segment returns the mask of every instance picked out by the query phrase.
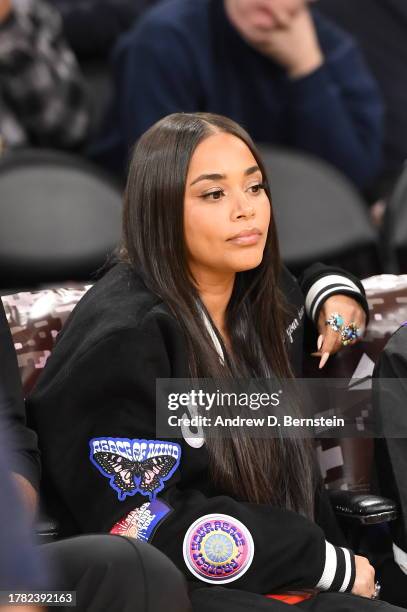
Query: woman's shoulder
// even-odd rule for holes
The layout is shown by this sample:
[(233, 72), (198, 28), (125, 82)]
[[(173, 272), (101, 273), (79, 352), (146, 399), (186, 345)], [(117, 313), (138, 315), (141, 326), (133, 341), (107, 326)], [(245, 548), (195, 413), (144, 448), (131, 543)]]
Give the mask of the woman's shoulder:
[(141, 276), (134, 271), (128, 263), (117, 263), (106, 272), (91, 288), (78, 303), (74, 310), (68, 324), (84, 319), (89, 319), (89, 323), (93, 320), (93, 325), (100, 327), (103, 323), (108, 328), (133, 327), (138, 325), (142, 317), (155, 307), (163, 304), (162, 300), (147, 287), (142, 280)]
[[(84, 308), (89, 308), (96, 311), (102, 316), (112, 317), (119, 321), (123, 320), (136, 322), (140, 313), (150, 309), (157, 305), (163, 303), (161, 299), (146, 286), (141, 277), (128, 263), (117, 263), (108, 270), (93, 286), (79, 303), (78, 306)], [(128, 314), (132, 315), (129, 320)]]
[(139, 275), (126, 263), (118, 263), (107, 272), (96, 282), (75, 307), (59, 335), (53, 353), (69, 353), (77, 356), (82, 355), (95, 345), (115, 335), (123, 335), (123, 332), (131, 333), (141, 327), (146, 319), (155, 318), (173, 323), (175, 320), (162, 300), (145, 285)]
[(54, 392), (60, 396), (62, 388), (71, 399), (78, 389), (84, 393), (85, 388), (92, 388), (94, 393), (115, 381), (132, 384), (140, 376), (148, 379), (148, 367), (152, 368), (164, 377), (168, 376), (170, 360), (178, 363), (185, 354), (183, 334), (176, 319), (162, 300), (145, 286), (141, 278), (126, 264), (117, 264), (104, 275), (85, 295), (75, 307), (59, 335), (45, 367), (30, 398), (31, 403), (39, 401), (45, 395), (51, 397)]

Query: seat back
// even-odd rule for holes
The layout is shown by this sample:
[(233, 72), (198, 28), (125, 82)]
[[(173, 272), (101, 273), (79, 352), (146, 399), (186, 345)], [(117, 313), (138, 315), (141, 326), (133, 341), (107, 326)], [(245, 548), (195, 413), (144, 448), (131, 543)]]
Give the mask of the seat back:
[(382, 237), (382, 246), (384, 253), (384, 258), (387, 270), (395, 273), (400, 272), (407, 272), (407, 162), (403, 171), (397, 181), (387, 205), (383, 226)]
[(79, 157), (52, 151), (32, 150), (27, 150), (7, 153), (0, 158), (0, 289), (15, 289), (26, 286), (30, 287), (47, 284), (65, 278), (72, 280), (90, 279), (104, 263), (119, 241), (121, 233), (121, 217), (122, 201), (120, 188), (96, 168)]
[[(360, 277), (368, 276), (379, 271), (378, 262), (377, 234), (370, 221), (367, 210), (367, 206), (352, 183), (339, 171), (327, 163), (308, 154), (276, 148), (260, 146), (260, 150), (266, 169), (269, 180), (281, 251), (283, 259), (291, 270), (303, 270), (306, 265), (318, 261), (341, 263)], [(347, 265), (347, 261), (351, 261), (352, 265)]]

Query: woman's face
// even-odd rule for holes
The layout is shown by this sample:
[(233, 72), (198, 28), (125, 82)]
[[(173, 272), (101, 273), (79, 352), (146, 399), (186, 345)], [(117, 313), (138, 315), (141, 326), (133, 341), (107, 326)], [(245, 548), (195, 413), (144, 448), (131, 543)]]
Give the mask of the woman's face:
[(192, 156), (187, 177), (184, 204), (184, 224), (189, 266), (193, 274), (204, 272), (219, 274), (229, 274), (256, 268), (262, 260), (270, 219), (270, 203), (267, 195), (262, 186), (263, 177), (252, 153), (245, 143), (235, 136), (225, 133), (215, 133), (200, 143)]

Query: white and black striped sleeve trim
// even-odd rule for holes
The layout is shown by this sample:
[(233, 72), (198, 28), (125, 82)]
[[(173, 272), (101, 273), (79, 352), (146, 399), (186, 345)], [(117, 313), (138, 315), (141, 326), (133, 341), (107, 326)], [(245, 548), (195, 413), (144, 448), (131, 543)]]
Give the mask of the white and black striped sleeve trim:
[(309, 289), (305, 297), (305, 306), (308, 316), (315, 322), (321, 306), (328, 297), (334, 294), (356, 295), (359, 299), (364, 295), (355, 282), (348, 277), (338, 274), (332, 274), (330, 275), (326, 275), (314, 282)]
[(355, 580), (355, 563), (354, 554), (345, 548), (336, 547), (326, 541), (326, 552), (324, 569), (321, 577), (315, 588), (325, 591), (346, 592), (351, 591)]

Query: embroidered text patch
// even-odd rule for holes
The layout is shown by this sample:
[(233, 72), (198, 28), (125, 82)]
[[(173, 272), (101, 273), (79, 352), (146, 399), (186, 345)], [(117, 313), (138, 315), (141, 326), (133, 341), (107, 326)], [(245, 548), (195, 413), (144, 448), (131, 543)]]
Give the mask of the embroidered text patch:
[(155, 499), (154, 501), (145, 503), (140, 507), (133, 510), (124, 518), (114, 525), (110, 533), (129, 537), (148, 542), (150, 541), (156, 529), (171, 509), (166, 503), (159, 499)]
[(210, 514), (200, 518), (191, 525), (184, 538), (183, 553), (185, 562), (189, 570), (200, 580), (211, 583), (227, 583), (238, 579), (248, 570), (252, 562), (254, 553), (254, 543), (250, 532), (241, 522), (228, 515), (218, 514)]
[(90, 458), (92, 462), (103, 475), (109, 479), (110, 485), (118, 494), (118, 498), (121, 502), (128, 496), (132, 496), (138, 493), (149, 497), (151, 502), (164, 487), (164, 482), (168, 480), (179, 466), (181, 454), (181, 448), (179, 444), (171, 442), (165, 442), (157, 440), (131, 439), (125, 438), (102, 437), (90, 439)]

